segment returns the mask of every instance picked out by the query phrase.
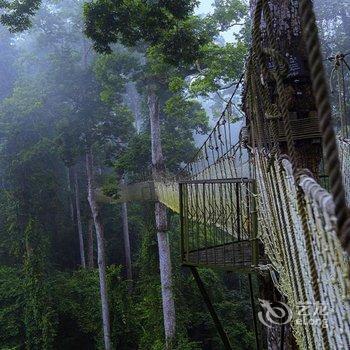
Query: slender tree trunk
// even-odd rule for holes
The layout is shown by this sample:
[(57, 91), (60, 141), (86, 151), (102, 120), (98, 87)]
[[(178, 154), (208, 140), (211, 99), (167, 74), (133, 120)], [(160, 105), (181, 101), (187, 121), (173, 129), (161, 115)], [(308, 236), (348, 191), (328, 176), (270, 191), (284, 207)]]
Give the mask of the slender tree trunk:
[(69, 196), (70, 214), (72, 223), (74, 224), (74, 208), (72, 196), (72, 190), (71, 186), (72, 180), (71, 178), (72, 168), (70, 165), (68, 168), (67, 166), (67, 176), (68, 188)]
[(136, 85), (135, 83), (131, 82), (126, 85), (126, 93), (128, 97), (128, 102), (127, 100), (128, 105), (132, 112), (135, 118), (135, 126), (138, 133), (139, 133), (142, 125), (141, 101), (140, 96), (140, 95), (137, 90)]
[(105, 251), (104, 242), (104, 236), (103, 227), (101, 222), (99, 212), (99, 208), (95, 196), (95, 190), (93, 166), (93, 162), (92, 151), (90, 147), (86, 154), (86, 164), (88, 184), (88, 200), (90, 207), (95, 227), (97, 242), (97, 250), (98, 264), (100, 288), (100, 293), (102, 308), (102, 312), (103, 330), (104, 338), (105, 350), (111, 350), (110, 327), (109, 310), (107, 290), (106, 273)]
[(94, 224), (93, 219), (91, 219), (89, 220), (88, 233), (88, 261), (87, 259), (88, 266), (90, 269), (94, 268), (94, 247), (93, 236)]
[(79, 241), (80, 254), (81, 262), (81, 267), (86, 268), (85, 254), (84, 249), (84, 245), (83, 234), (81, 217), (80, 200), (80, 194), (78, 180), (76, 168), (73, 168), (74, 178), (75, 195), (76, 213), (78, 231)]
[[(130, 239), (129, 232), (128, 217), (128, 213), (127, 204), (128, 203), (124, 202), (121, 205), (121, 210), (123, 226), (123, 231), (124, 247), (126, 263), (127, 274), (127, 278), (130, 283), (130, 287), (131, 289), (133, 277), (132, 272), (132, 262), (131, 258)], [(124, 180), (122, 179), (120, 184), (124, 184)]]
[[(161, 279), (162, 297), (163, 309), (164, 325), (167, 349), (170, 349), (175, 335), (176, 324), (174, 299), (172, 287), (172, 272), (170, 250), (167, 228), (167, 222), (166, 207), (162, 204), (158, 202), (155, 205), (155, 219), (156, 223), (159, 257), (160, 275)], [(163, 175), (164, 175), (165, 167), (161, 143), (160, 132), (159, 109), (159, 101), (154, 86), (149, 86), (148, 95), (148, 104), (150, 117), (151, 135), (152, 162), (153, 176), (155, 180)]]

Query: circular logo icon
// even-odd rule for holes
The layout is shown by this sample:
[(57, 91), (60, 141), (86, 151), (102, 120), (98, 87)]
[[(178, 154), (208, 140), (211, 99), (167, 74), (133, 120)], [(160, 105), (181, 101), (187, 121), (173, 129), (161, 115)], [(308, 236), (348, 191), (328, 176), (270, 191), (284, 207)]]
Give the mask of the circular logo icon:
[(258, 313), (258, 317), (261, 323), (268, 327), (272, 327), (274, 325), (281, 325), (290, 323), (293, 315), (291, 310), (288, 305), (282, 302), (273, 302), (263, 299), (259, 299), (260, 304), (263, 310)]

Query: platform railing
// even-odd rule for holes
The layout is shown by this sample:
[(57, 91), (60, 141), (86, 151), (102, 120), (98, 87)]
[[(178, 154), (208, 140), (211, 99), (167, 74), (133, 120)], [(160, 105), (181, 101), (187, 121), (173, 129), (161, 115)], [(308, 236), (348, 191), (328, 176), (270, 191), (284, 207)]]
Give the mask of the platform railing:
[(247, 178), (233, 178), (229, 179), (183, 181), (179, 183), (180, 201), (181, 232), (182, 264), (189, 265), (215, 267), (230, 269), (241, 269), (250, 268), (259, 264), (259, 260), (263, 259), (263, 254), (257, 238), (257, 220), (255, 198), (255, 181)]

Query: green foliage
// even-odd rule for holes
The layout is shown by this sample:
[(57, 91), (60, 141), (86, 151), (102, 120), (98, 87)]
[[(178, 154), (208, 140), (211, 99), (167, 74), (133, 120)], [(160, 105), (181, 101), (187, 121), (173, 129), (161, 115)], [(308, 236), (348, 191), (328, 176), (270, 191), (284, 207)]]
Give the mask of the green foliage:
[(0, 17), (0, 22), (14, 32), (23, 31), (27, 29), (31, 26), (31, 18), (36, 12), (39, 8), (42, 0), (36, 0), (14, 1), (9, 1), (3, 0), (0, 5), (3, 12)]
[(197, 1), (144, 1), (138, 0), (134, 1), (122, 0), (115, 2), (108, 0), (99, 0), (91, 3), (86, 3), (84, 7), (85, 23), (85, 32), (87, 36), (93, 40), (95, 49), (99, 52), (111, 52), (112, 50), (110, 45), (115, 43), (120, 42), (128, 46), (135, 46), (140, 43), (145, 42), (152, 46), (157, 46), (162, 52), (167, 62), (178, 64), (179, 62), (190, 63), (197, 59), (200, 46), (209, 40), (198, 18), (190, 17)]
[(242, 74), (245, 58), (247, 54), (247, 45), (239, 40), (236, 44), (227, 43), (225, 46), (221, 46), (214, 43), (210, 43), (202, 48), (203, 58), (200, 62), (200, 69), (198, 73), (191, 82), (190, 87), (190, 91), (195, 95), (204, 95), (204, 96), (222, 89), (224, 90), (232, 87), (232, 83), (239, 78), (240, 74)]
[[(139, 277), (137, 281), (135, 295), (138, 301), (135, 306), (138, 324), (140, 349), (164, 349), (160, 283), (158, 271), (158, 261), (156, 237), (151, 225), (143, 228), (142, 242), (137, 262)], [(207, 345), (214, 349), (222, 349), (222, 343), (212, 322), (197, 286), (188, 270), (179, 267), (175, 262), (173, 266), (174, 282), (174, 289), (176, 296), (177, 322), (177, 338), (173, 345), (173, 349), (200, 349)], [(254, 348), (254, 337), (252, 331), (252, 314), (249, 302), (247, 282), (238, 277), (234, 277), (242, 284), (240, 292), (238, 288), (227, 287), (222, 274), (208, 269), (201, 269), (200, 274), (213, 302), (226, 330), (231, 337), (233, 348), (245, 350)], [(178, 234), (178, 217), (171, 217), (171, 228), (169, 234), (172, 252), (172, 258), (174, 262), (179, 261), (180, 257)]]
[(206, 113), (198, 101), (186, 98), (182, 94), (176, 93), (166, 100), (163, 111), (162, 136), (163, 148), (167, 162), (167, 166), (169, 170), (174, 172), (178, 171), (181, 166), (181, 162), (188, 162), (196, 151), (193, 134), (205, 134), (208, 130), (208, 118)]
[[(162, 142), (168, 170), (175, 173), (196, 151), (196, 136), (208, 133), (208, 119), (202, 105), (192, 96), (207, 95), (236, 79), (241, 70), (246, 49), (242, 38), (234, 44), (221, 45), (216, 38), (222, 25), (227, 27), (246, 15), (239, 1), (216, 1), (214, 15), (203, 19), (193, 16), (194, 1), (98, 0), (85, 5), (86, 31), (93, 40), (95, 48), (105, 51), (114, 50), (112, 55), (99, 55), (90, 50), (90, 43), (81, 35), (80, 1), (64, 0), (43, 5), (30, 32), (12, 39), (4, 36), (0, 48), (2, 52), (0, 71), (9, 84), (0, 88), (0, 180), (0, 348), (55, 349), (101, 349), (103, 345), (98, 271), (78, 269), (79, 249), (76, 228), (70, 216), (70, 193), (73, 186), (68, 184), (66, 168), (74, 165), (78, 171), (84, 240), (86, 244), (88, 223), (91, 217), (86, 199), (86, 175), (82, 165), (87, 147), (93, 149), (97, 181), (106, 195), (118, 197), (116, 174), (127, 173), (127, 179), (132, 181), (149, 173), (151, 162), (149, 122), (147, 104), (147, 86), (155, 84), (159, 98)], [(132, 291), (125, 280), (124, 271), (119, 265), (124, 264), (122, 224), (115, 206), (100, 204), (104, 228), (108, 269), (107, 273), (111, 319), (112, 340), (115, 347), (122, 350), (164, 349), (164, 337), (157, 243), (154, 228), (154, 208), (152, 204), (129, 205), (129, 221), (135, 278)], [(192, 278), (187, 271), (179, 267), (179, 228), (176, 222), (169, 231), (172, 246), (177, 313), (177, 337), (173, 345), (173, 350), (191, 350), (209, 347), (220, 349), (221, 344)], [(233, 337), (233, 343), (236, 349), (249, 349), (253, 347), (250, 312), (247, 295), (228, 285), (220, 274), (205, 269), (202, 274), (226, 328)], [(136, 100), (142, 101), (138, 112), (139, 130), (135, 133), (133, 109)], [(137, 86), (138, 94), (126, 95), (129, 85)], [(19, 29), (29, 25), (18, 15)], [(132, 46), (132, 50), (122, 47), (120, 43)], [(35, 3), (25, 1), (22, 8)]]
[(119, 196), (119, 189), (118, 180), (116, 176), (114, 175), (108, 175), (110, 176), (106, 176), (101, 187), (103, 194), (114, 199), (117, 199)]
[[(181, 93), (171, 95), (165, 102), (161, 112), (161, 126), (162, 144), (168, 170), (172, 172), (176, 172), (180, 169), (182, 162), (186, 162), (192, 157), (196, 150), (193, 135), (194, 133), (201, 134), (205, 134), (208, 130), (208, 117), (198, 101), (185, 98)], [(143, 174), (149, 171), (151, 160), (150, 139), (149, 130), (148, 128), (143, 131), (131, 139), (127, 149), (115, 162), (115, 166), (119, 169), (133, 173)]]
[(163, 54), (166, 62), (175, 65), (186, 65), (191, 64), (197, 60), (202, 58), (201, 52), (201, 47), (210, 42), (211, 38), (204, 25), (205, 23), (198, 17), (193, 16), (184, 21), (177, 22), (176, 26), (169, 28), (164, 34), (161, 40), (157, 45), (159, 49)]
[(136, 335), (138, 326), (137, 321), (138, 315), (134, 303), (133, 295), (130, 292), (128, 281), (127, 281), (121, 277), (121, 267), (113, 265), (108, 268), (107, 275), (109, 290), (109, 297), (111, 317), (112, 336), (113, 342), (118, 349), (131, 350), (138, 346)]
[(150, 149), (150, 137), (149, 132), (141, 132), (133, 137), (130, 141), (126, 150), (116, 160), (114, 164), (117, 170), (121, 171), (125, 171), (130, 174), (134, 173), (138, 174), (142, 174), (149, 173), (150, 162), (151, 158)]
[(248, 7), (245, 1), (237, 0), (214, 0), (213, 6), (214, 8), (214, 13), (209, 16), (209, 20), (214, 23), (218, 28), (218, 30), (222, 31), (226, 31), (230, 28), (236, 25), (241, 24), (241, 22), (248, 13)]
[(23, 303), (25, 299), (23, 277), (22, 273), (18, 269), (2, 266), (0, 268), (0, 343), (2, 349), (16, 349), (20, 348), (23, 338), (24, 327), (23, 322)]
[(125, 86), (129, 80), (131, 75), (138, 67), (139, 62), (136, 56), (129, 51), (123, 48), (120, 48), (109, 55), (100, 55), (94, 64), (94, 72), (97, 79), (101, 84), (101, 90), (100, 96), (102, 101), (110, 104), (119, 103), (122, 101), (122, 95), (125, 91)]
[[(60, 273), (54, 278), (54, 289), (56, 297), (56, 307), (60, 319), (69, 324), (74, 324), (74, 332), (64, 329), (68, 334), (68, 339), (61, 339), (57, 336), (56, 343), (59, 348), (68, 348), (76, 344), (77, 347), (82, 345), (81, 337), (86, 337), (95, 344), (96, 348), (102, 347), (101, 310), (99, 294), (99, 279), (97, 269), (89, 270), (80, 269), (72, 274)], [(109, 291), (110, 317), (111, 321), (112, 339), (116, 347), (122, 349), (134, 349), (137, 343), (136, 333), (137, 319), (136, 309), (133, 305), (132, 295), (128, 291), (128, 286), (126, 281), (121, 278), (121, 267), (112, 265), (107, 269), (107, 280)]]
[[(66, 322), (73, 323), (78, 329), (76, 330), (82, 334), (92, 336), (97, 343), (102, 336), (101, 331), (101, 310), (99, 294), (99, 287), (98, 270), (87, 270), (81, 269), (72, 274), (68, 273), (58, 273), (53, 280), (53, 286), (54, 290), (56, 307), (58, 314), (61, 320), (66, 320)], [(70, 346), (69, 341), (67, 341), (67, 346)]]
[(54, 337), (56, 333), (56, 326), (55, 313), (52, 307), (52, 302), (47, 281), (45, 268), (46, 266), (45, 262), (47, 254), (47, 240), (40, 228), (38, 224), (35, 220), (30, 220), (27, 225), (25, 233), (26, 241), (26, 251), (24, 265), (24, 287), (26, 295), (24, 309), (24, 319), (26, 338), (26, 347), (29, 349), (52, 349), (53, 345)]

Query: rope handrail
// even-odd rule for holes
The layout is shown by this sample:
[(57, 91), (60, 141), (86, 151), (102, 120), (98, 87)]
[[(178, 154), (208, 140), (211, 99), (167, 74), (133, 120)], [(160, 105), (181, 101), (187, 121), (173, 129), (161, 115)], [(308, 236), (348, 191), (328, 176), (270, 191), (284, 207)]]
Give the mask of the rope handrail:
[[(214, 134), (217, 128), (221, 126), (224, 119), (225, 119), (227, 111), (231, 108), (233, 99), (237, 92), (240, 85), (242, 84), (245, 73), (243, 72), (235, 85), (235, 88), (232, 94), (219, 118), (215, 124), (215, 125), (211, 131), (208, 135), (206, 139), (189, 162), (180, 170), (176, 176), (176, 177), (180, 177), (184, 174), (185, 174), (191, 164), (195, 162), (197, 158), (204, 149), (206, 145)], [(218, 160), (222, 157), (220, 157), (216, 160)]]

